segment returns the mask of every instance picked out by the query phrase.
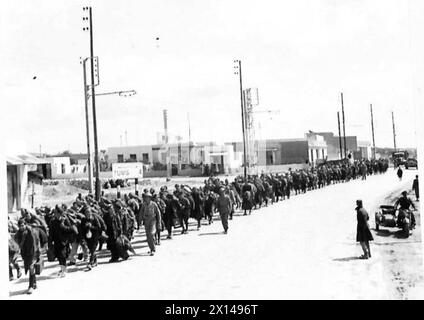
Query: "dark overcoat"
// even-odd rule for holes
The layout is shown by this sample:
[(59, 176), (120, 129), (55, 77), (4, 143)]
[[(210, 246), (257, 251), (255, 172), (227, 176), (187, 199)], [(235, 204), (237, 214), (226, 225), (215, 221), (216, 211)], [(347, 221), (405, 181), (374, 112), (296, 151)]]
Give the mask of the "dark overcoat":
[(35, 264), (38, 260), (40, 256), (41, 252), (39, 236), (38, 229), (27, 226), (23, 231), (19, 230), (15, 235), (14, 239), (19, 244), (21, 254), (24, 264), (25, 273), (27, 273), (31, 266)]
[(369, 218), (367, 211), (363, 208), (356, 207), (357, 215), (357, 230), (356, 241), (359, 242), (369, 241), (374, 240), (370, 230), (368, 222)]

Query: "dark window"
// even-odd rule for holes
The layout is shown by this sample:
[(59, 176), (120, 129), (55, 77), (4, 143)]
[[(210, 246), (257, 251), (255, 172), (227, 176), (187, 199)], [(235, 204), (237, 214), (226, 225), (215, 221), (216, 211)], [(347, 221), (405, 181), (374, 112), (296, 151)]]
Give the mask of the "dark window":
[(130, 160), (136, 162), (137, 160), (137, 155), (135, 154), (130, 154)]
[(117, 157), (118, 163), (123, 163), (124, 162), (124, 158), (123, 154), (118, 154)]
[(269, 165), (273, 165), (274, 163), (274, 158), (273, 151), (266, 151), (266, 164)]
[(61, 170), (62, 174), (65, 174), (65, 164), (61, 164)]
[(142, 155), (143, 159), (142, 161), (144, 164), (148, 164), (149, 162), (149, 154), (147, 153), (143, 153)]

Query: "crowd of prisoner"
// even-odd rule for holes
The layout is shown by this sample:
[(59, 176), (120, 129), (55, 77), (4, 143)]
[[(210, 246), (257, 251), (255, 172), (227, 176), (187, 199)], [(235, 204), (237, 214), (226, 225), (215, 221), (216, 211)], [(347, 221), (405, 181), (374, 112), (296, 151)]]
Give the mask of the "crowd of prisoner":
[(257, 208), (288, 199), (292, 196), (329, 185), (357, 179), (365, 180), (368, 175), (385, 173), (389, 166), (388, 160), (369, 160), (352, 163), (348, 160), (325, 164), (315, 168), (299, 170), (290, 170), (283, 173), (265, 174), (248, 176), (246, 180), (240, 176), (235, 178), (233, 182), (212, 177), (204, 181), (204, 185), (199, 187), (191, 187), (184, 185), (175, 185), (175, 190), (168, 190), (165, 185), (157, 192), (153, 189), (144, 189), (140, 196), (130, 193), (114, 199), (102, 197), (97, 202), (91, 194), (83, 197), (80, 193), (71, 206), (57, 205), (53, 208), (45, 207), (37, 208), (33, 211), (21, 209), (21, 218), (16, 222), (9, 218), (9, 270), (10, 280), (14, 280), (13, 269), (17, 269), (17, 278), (21, 277), (22, 273), (18, 261), (19, 253), (22, 257), (25, 273), (29, 272), (29, 287), (27, 293), (32, 293), (37, 286), (35, 277), (41, 272), (43, 265), (43, 252), (49, 261), (58, 261), (60, 268), (58, 277), (65, 277), (67, 265), (76, 265), (77, 260), (84, 260), (89, 271), (97, 265), (97, 254), (105, 245), (111, 256), (109, 262), (115, 262), (120, 259), (127, 260), (130, 252), (135, 253), (131, 243), (137, 230), (144, 226), (150, 255), (154, 255), (156, 248), (161, 242), (161, 232), (167, 231), (166, 239), (172, 239), (174, 229), (181, 229), (182, 234), (188, 233), (189, 218), (197, 220), (197, 230), (201, 227), (202, 220), (206, 219), (208, 224), (213, 223), (214, 214), (219, 213), (225, 234), (228, 232), (228, 220), (233, 218), (234, 211), (240, 209), (246, 214)]

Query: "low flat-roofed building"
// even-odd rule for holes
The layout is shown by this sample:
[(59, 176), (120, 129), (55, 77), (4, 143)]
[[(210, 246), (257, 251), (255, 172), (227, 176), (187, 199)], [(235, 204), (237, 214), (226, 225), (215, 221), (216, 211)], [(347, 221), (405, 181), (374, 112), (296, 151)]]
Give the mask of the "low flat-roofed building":
[(35, 157), (27, 153), (19, 153), (6, 155), (7, 171), (8, 212), (12, 213), (24, 208), (30, 209), (41, 205), (42, 201), (42, 195), (43, 187), (42, 182), (44, 177), (43, 172), (45, 166), (48, 162), (44, 159)]

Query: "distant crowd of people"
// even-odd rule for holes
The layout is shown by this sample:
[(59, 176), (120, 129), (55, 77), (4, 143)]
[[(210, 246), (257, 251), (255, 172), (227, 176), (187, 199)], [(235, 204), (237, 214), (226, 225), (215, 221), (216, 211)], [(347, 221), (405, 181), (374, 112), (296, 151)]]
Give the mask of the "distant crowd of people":
[(357, 161), (353, 163), (347, 160), (324, 163), (316, 168), (297, 170), (289, 170), (283, 173), (250, 175), (245, 179), (241, 176), (236, 177), (233, 182), (213, 176), (206, 180), (203, 186), (195, 187), (184, 185), (176, 185), (173, 191), (164, 186), (157, 191), (153, 189), (145, 189), (138, 195), (132, 193), (124, 194), (122, 198), (109, 199), (103, 196), (97, 201), (90, 193), (86, 196), (78, 195), (72, 205), (57, 205), (53, 208), (47, 207), (37, 208), (33, 211), (21, 209), (21, 216), (17, 222), (9, 218), (9, 266), (10, 280), (14, 280), (13, 269), (16, 269), (18, 279), (22, 274), (18, 261), (18, 254), (22, 257), (25, 273), (29, 272), (29, 282), (28, 295), (37, 288), (36, 275), (40, 274), (43, 267), (43, 251), (47, 254), (48, 261), (58, 261), (60, 268), (58, 277), (65, 277), (67, 266), (76, 264), (78, 260), (84, 260), (89, 270), (97, 266), (97, 255), (105, 244), (110, 253), (110, 262), (116, 262), (120, 259), (127, 260), (130, 252), (135, 253), (131, 242), (134, 238), (135, 232), (144, 226), (150, 255), (154, 255), (161, 242), (161, 233), (166, 230), (168, 239), (172, 239), (176, 228), (181, 228), (181, 234), (188, 233), (189, 219), (196, 219), (197, 229), (201, 228), (203, 218), (209, 224), (213, 223), (214, 214), (219, 213), (225, 234), (229, 230), (229, 222), (233, 217), (235, 210), (241, 209), (246, 216), (254, 209), (288, 199), (294, 194), (304, 193), (330, 185), (358, 179), (365, 180), (368, 175), (385, 173), (390, 165), (387, 159)]

